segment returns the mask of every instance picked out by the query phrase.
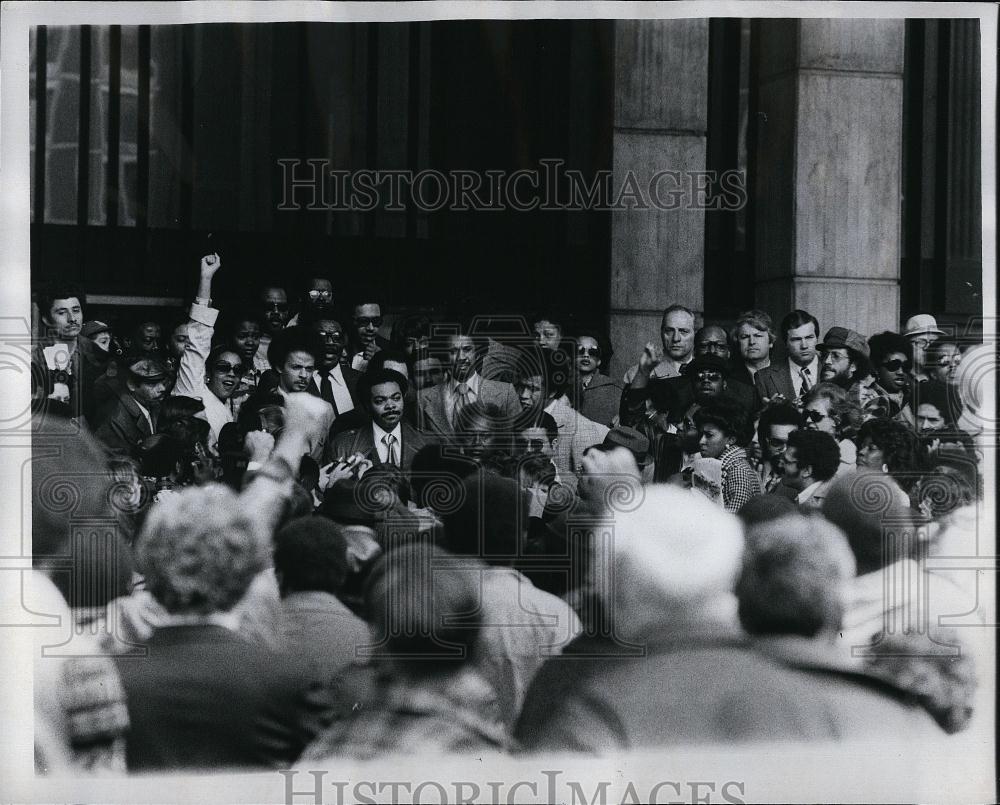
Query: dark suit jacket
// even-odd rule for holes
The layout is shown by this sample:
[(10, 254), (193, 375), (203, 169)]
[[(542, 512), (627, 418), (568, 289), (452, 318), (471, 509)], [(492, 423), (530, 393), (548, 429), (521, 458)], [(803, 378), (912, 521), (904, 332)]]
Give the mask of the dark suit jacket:
[(796, 398), (787, 359), (781, 359), (778, 364), (772, 363), (769, 367), (759, 370), (755, 376), (755, 386), (759, 396), (763, 398), (770, 398), (780, 393), (790, 402)]
[[(361, 453), (372, 460), (375, 465), (381, 464), (375, 445), (372, 424), (368, 422), (362, 426), (331, 436), (332, 445), (328, 454), (331, 459)], [(405, 473), (410, 470), (414, 456), (423, 447), (436, 441), (433, 437), (418, 431), (404, 420), (401, 425), (400, 467)]]
[[(117, 401), (95, 432), (96, 438), (102, 442), (111, 454), (126, 455), (135, 458), (139, 458), (139, 446), (144, 439), (153, 433), (144, 415), (132, 395), (126, 392), (119, 395)], [(155, 411), (149, 410), (155, 424)]]
[(286, 767), (294, 761), (317, 730), (327, 702), (305, 693), (306, 682), (286, 657), (272, 653), (219, 625), (187, 625), (157, 628), (147, 645), (149, 653), (146, 657), (119, 656), (115, 659), (125, 690), (131, 725), (127, 743), (127, 763), (130, 771), (232, 767)]
[[(442, 437), (450, 437), (453, 433), (453, 429), (448, 420), (446, 412), (448, 410), (446, 399), (450, 389), (450, 380), (440, 384), (423, 389), (418, 392), (417, 422), (420, 430), (436, 434)], [(508, 383), (481, 378), (477, 402), (486, 404), (490, 403), (498, 406), (505, 417), (515, 419), (522, 411), (516, 392), (512, 385)]]
[(95, 382), (104, 374), (111, 360), (111, 356), (103, 351), (90, 338), (80, 337), (70, 359), (70, 371), (67, 384), (70, 392), (70, 403), (59, 403), (47, 397), (53, 392), (56, 379), (55, 373), (48, 369), (43, 349), (48, 344), (36, 343), (31, 352), (31, 389), (33, 410), (48, 411), (70, 417), (84, 416), (91, 427), (95, 427), (96, 399), (93, 390)]
[[(647, 399), (651, 400), (654, 407), (659, 413), (666, 413), (670, 422), (679, 422), (694, 402), (694, 395), (690, 378), (682, 376), (651, 381), (644, 389), (637, 389), (627, 386), (623, 394), (622, 415), (622, 423), (631, 425), (644, 419)], [(758, 397), (753, 387), (737, 380), (728, 380), (725, 395), (737, 401), (751, 417), (758, 409)]]

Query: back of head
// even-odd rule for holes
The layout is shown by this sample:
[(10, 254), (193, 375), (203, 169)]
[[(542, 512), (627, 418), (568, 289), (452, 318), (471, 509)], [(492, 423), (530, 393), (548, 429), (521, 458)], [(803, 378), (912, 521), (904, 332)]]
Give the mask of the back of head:
[(855, 562), (845, 536), (837, 527), (819, 517), (807, 517), (798, 513), (791, 513), (776, 519), (759, 522), (748, 529), (742, 572), (736, 588), (740, 621), (747, 633), (759, 635), (795, 635), (811, 637), (835, 632), (840, 626), (843, 613), (843, 584), (855, 575)]
[(812, 470), (812, 477), (818, 481), (826, 481), (833, 477), (840, 467), (840, 448), (834, 437), (827, 433), (819, 431), (803, 430), (797, 430), (790, 433), (788, 437), (788, 447), (796, 449), (796, 458), (799, 468), (809, 466)]
[(528, 508), (524, 493), (516, 481), (484, 470), (466, 478), (461, 486), (461, 503), (450, 512), (443, 514), (446, 546), (455, 554), (480, 557), (489, 564), (510, 565), (518, 555), (522, 537), (525, 531)]
[(456, 569), (446, 552), (422, 541), (410, 543), (386, 552), (372, 568), (365, 590), (365, 602), (369, 621), (373, 625), (375, 641), (381, 645), (381, 658), (391, 660), (394, 667), (411, 676), (428, 676), (456, 670), (473, 658), (473, 650), (480, 629), (479, 594), (473, 581), (475, 575)]
[(799, 511), (797, 505), (791, 498), (775, 494), (766, 494), (753, 497), (742, 506), (736, 514), (747, 528), (757, 524), (768, 522)]
[(145, 574), (147, 586), (158, 602), (170, 613), (202, 615), (229, 611), (245, 593), (255, 575), (267, 566), (269, 548), (258, 535), (255, 527), (240, 507), (235, 492), (220, 484), (209, 484), (204, 486), (187, 487), (161, 500), (150, 511), (136, 544), (137, 560), (141, 571)]
[(665, 611), (711, 625), (713, 620), (731, 623), (735, 609), (733, 589), (739, 571), (744, 544), (742, 527), (738, 519), (704, 497), (673, 486), (651, 485), (643, 488), (639, 502), (628, 511), (618, 511), (613, 514), (613, 543), (604, 550), (596, 545), (593, 566), (593, 582), (601, 589), (609, 573), (614, 573), (613, 595), (616, 629), (633, 634), (646, 629), (670, 625), (663, 622)]
[(822, 505), (822, 515), (845, 534), (856, 561), (858, 575), (877, 570), (887, 564), (909, 555), (908, 541), (897, 538), (900, 533), (911, 532), (914, 524), (913, 514), (899, 497), (899, 488), (886, 476), (877, 473), (852, 471), (843, 474), (834, 480)]
[(279, 577), (282, 595), (295, 592), (320, 591), (336, 595), (342, 586), (347, 574), (347, 547), (342, 528), (327, 518), (308, 516), (293, 520), (278, 531), (275, 537), (274, 558), (275, 569)]
[(460, 502), (460, 496), (463, 482), (466, 478), (478, 471), (478, 465), (472, 460), (457, 454), (454, 448), (437, 443), (424, 446), (414, 455), (410, 470), (411, 493), (418, 507), (428, 507), (440, 514), (452, 511)]
[[(52, 579), (71, 607), (102, 606), (113, 598), (127, 593), (133, 568), (132, 554), (129, 545), (132, 535), (125, 513), (115, 503), (132, 491), (121, 481), (116, 483), (106, 468), (105, 454), (87, 430), (78, 428), (68, 419), (47, 414), (42, 431), (41, 415), (33, 417), (31, 489), (31, 532), (33, 565), (52, 571)], [(95, 521), (102, 525), (94, 529)]]

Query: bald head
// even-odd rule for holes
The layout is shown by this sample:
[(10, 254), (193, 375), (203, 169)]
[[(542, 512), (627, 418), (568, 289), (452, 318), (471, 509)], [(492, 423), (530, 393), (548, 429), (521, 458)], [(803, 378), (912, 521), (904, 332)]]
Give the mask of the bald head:
[(706, 325), (697, 331), (694, 338), (694, 352), (697, 356), (712, 354), (728, 360), (730, 353), (728, 338), (725, 329), (717, 325)]

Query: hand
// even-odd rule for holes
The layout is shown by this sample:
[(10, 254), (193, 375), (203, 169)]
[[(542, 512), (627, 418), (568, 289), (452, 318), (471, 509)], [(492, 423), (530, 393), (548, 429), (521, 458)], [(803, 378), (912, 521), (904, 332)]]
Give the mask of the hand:
[(662, 349), (652, 342), (647, 342), (643, 352), (640, 356), (639, 361), (639, 371), (645, 374), (649, 375), (661, 361), (663, 357)]
[(332, 462), (321, 468), (317, 487), (320, 492), (324, 492), (331, 487), (340, 481), (350, 478), (353, 474), (353, 468), (344, 459), (337, 462)]
[(249, 431), (244, 440), (244, 448), (249, 456), (249, 460), (263, 464), (269, 456), (274, 446), (274, 439), (273, 435), (265, 431)]
[(221, 257), (216, 253), (202, 256), (200, 266), (202, 276), (212, 277), (221, 267)]
[(378, 350), (378, 346), (375, 340), (372, 340), (365, 348), (363, 352), (363, 359), (367, 361), (371, 359)]
[(322, 399), (305, 392), (296, 392), (286, 396), (284, 408), (285, 420), (283, 436), (288, 437), (295, 436), (309, 440), (314, 436), (320, 436), (322, 431), (328, 424), (327, 418), (330, 410), (329, 404)]
[(610, 487), (625, 484), (638, 485), (641, 481), (641, 475), (633, 454), (627, 448), (617, 447), (610, 451), (591, 450), (582, 457), (579, 489), (581, 496), (586, 497), (592, 506), (603, 507), (606, 502), (607, 494)]

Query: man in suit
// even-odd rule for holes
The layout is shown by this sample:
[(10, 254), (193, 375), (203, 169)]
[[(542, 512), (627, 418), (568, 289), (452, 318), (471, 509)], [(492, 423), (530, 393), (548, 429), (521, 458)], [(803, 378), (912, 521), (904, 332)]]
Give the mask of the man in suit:
[(753, 385), (756, 373), (761, 370), (770, 366), (770, 354), (776, 338), (771, 317), (764, 311), (757, 309), (751, 309), (740, 314), (735, 322), (731, 340), (738, 356), (733, 362), (733, 371), (730, 378)]
[(370, 360), (376, 352), (389, 346), (390, 342), (379, 333), (383, 320), (380, 305), (376, 302), (367, 301), (355, 305), (352, 318), (353, 328), (350, 340), (349, 356), (351, 368), (361, 372), (365, 370)]
[(405, 473), (411, 469), (413, 458), (420, 449), (434, 440), (421, 433), (404, 420), (405, 398), (408, 388), (408, 381), (400, 373), (390, 369), (380, 369), (367, 372), (358, 381), (358, 395), (371, 421), (359, 427), (337, 434), (333, 439), (330, 454), (333, 458), (347, 457), (359, 453), (377, 466), (389, 464), (400, 468)]
[(156, 432), (156, 421), (159, 404), (167, 396), (172, 380), (163, 362), (157, 358), (144, 357), (135, 360), (128, 366), (125, 389), (119, 396), (94, 434), (112, 454), (129, 456), (138, 459), (140, 445), (145, 438)]
[(287, 294), (284, 288), (274, 285), (269, 285), (262, 288), (259, 297), (263, 326), (254, 360), (254, 369), (263, 372), (272, 367), (267, 358), (271, 340), (287, 326), (290, 316), (290, 310)]
[(313, 309), (307, 314), (303, 313), (302, 322), (306, 329), (317, 337), (319, 350), (312, 378), (306, 390), (315, 396), (319, 396), (332, 406), (334, 417), (334, 431), (339, 432), (360, 426), (366, 420), (357, 393), (357, 386), (361, 373), (341, 363), (341, 357), (346, 341), (346, 334), (335, 312), (330, 307)]
[(820, 364), (817, 351), (819, 335), (819, 323), (815, 317), (803, 310), (794, 310), (782, 319), (780, 333), (787, 351), (787, 359), (757, 371), (754, 379), (758, 394), (764, 402), (774, 401), (779, 396), (787, 401), (795, 401), (820, 381)]
[(479, 371), (487, 346), (486, 338), (472, 337), (467, 329), (447, 338), (450, 357), (450, 376), (445, 382), (419, 390), (417, 400), (418, 404), (417, 419), (419, 429), (450, 439), (455, 433), (454, 423), (457, 411), (467, 405), (477, 402), (496, 405), (500, 410), (505, 422), (495, 423), (501, 426), (511, 424), (522, 410), (512, 384), (480, 377)]

